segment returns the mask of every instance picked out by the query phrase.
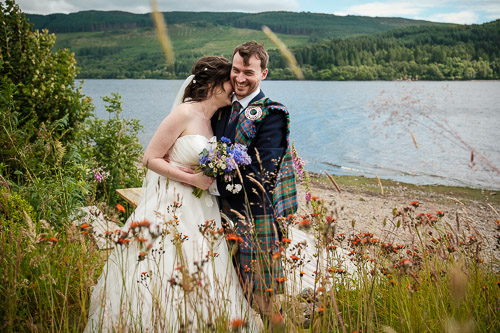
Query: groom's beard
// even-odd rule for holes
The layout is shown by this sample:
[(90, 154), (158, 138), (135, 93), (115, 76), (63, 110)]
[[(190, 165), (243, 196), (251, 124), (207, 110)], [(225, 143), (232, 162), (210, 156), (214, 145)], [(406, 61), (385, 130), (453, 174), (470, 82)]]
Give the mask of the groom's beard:
[(257, 90), (260, 82), (254, 82), (246, 81), (241, 85), (238, 84), (234, 78), (231, 82), (234, 90), (234, 92), (238, 100), (240, 100), (248, 96)]

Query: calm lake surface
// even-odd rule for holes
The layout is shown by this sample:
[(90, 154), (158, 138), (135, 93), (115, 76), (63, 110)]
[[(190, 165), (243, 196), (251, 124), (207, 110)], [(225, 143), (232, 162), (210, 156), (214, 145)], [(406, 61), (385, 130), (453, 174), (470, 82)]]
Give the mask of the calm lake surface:
[[(306, 162), (306, 169), (315, 172), (328, 172), (335, 175), (361, 175), (418, 184), (437, 184), (467, 186), (500, 190), (500, 81), (420, 82), (351, 81), (347, 82), (293, 81), (263, 81), (261, 87), (267, 96), (286, 104), (291, 116), (291, 137), (299, 153)], [(146, 146), (163, 118), (169, 113), (173, 100), (183, 80), (84, 80), (83, 93), (93, 98), (98, 118), (108, 118), (101, 97), (117, 92), (123, 97), (123, 117), (140, 119), (145, 131), (140, 136), (141, 145)]]

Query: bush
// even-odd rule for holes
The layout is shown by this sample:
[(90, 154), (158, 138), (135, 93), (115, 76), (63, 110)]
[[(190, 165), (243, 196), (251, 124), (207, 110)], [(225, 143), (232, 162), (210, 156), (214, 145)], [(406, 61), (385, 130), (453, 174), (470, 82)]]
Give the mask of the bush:
[(81, 94), (81, 88), (76, 88), (74, 81), (78, 72), (73, 55), (67, 50), (50, 51), (55, 42), (55, 36), (46, 32), (33, 32), (32, 27), (13, 0), (8, 0), (0, 5), (0, 92), (0, 159), (2, 174), (13, 188), (29, 201), (37, 213), (37, 217), (53, 220), (62, 220), (60, 214), (66, 217), (76, 204), (82, 204), (88, 189), (84, 181), (85, 161), (79, 156), (81, 148), (76, 143), (81, 137), (85, 119), (92, 113), (92, 103)]
[(117, 203), (118, 199), (115, 189), (119, 188), (134, 187), (140, 186), (144, 175), (142, 165), (138, 164), (142, 157), (142, 147), (138, 139), (138, 134), (143, 128), (138, 119), (121, 119), (122, 105), (119, 95), (115, 93), (110, 97), (104, 97), (103, 99), (107, 104), (106, 109), (109, 114), (109, 119), (105, 120), (94, 117), (89, 118), (87, 122), (86, 142), (87, 144), (86, 158), (93, 161), (97, 167), (91, 172), (97, 182), (96, 191), (96, 199), (105, 201), (112, 206)]
[[(114, 203), (118, 200), (114, 190), (119, 187), (138, 186), (141, 182), (142, 174), (137, 165), (142, 153), (142, 148), (138, 141), (137, 134), (142, 128), (137, 120), (120, 120), (121, 104), (118, 94), (104, 99), (111, 104), (106, 108), (112, 116), (108, 121), (95, 118), (91, 99), (81, 94), (81, 87), (75, 88), (75, 79), (78, 72), (73, 54), (66, 50), (50, 51), (55, 42), (55, 36), (46, 32), (35, 32), (13, 0), (0, 3), (0, 75), (0, 146), (0, 175), (35, 208), (36, 218), (49, 220), (54, 224), (62, 224), (76, 207), (84, 205), (96, 199)], [(96, 183), (95, 174), (100, 172), (106, 176), (103, 183)]]

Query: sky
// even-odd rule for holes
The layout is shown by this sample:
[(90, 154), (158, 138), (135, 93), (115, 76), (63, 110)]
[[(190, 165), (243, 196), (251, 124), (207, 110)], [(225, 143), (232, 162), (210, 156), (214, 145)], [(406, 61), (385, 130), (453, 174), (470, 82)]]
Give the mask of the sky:
[[(241, 12), (286, 11), (323, 13), (339, 15), (353, 15), (377, 17), (401, 17), (411, 19), (420, 19), (437, 22), (465, 24), (479, 24), (492, 21), (500, 18), (500, 0), (255, 0), (251, 1), (247, 0), (156, 0), (160, 11), (234, 11)], [(43, 14), (76, 12), (86, 10), (118, 10), (136, 13), (147, 13), (151, 11), (150, 0), (16, 0), (22, 11), (28, 13)]]

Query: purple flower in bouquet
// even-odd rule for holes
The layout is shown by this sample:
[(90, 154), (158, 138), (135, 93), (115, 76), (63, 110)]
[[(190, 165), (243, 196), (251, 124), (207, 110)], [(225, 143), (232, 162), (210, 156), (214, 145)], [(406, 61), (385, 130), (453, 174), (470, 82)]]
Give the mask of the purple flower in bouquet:
[[(212, 177), (223, 176), (226, 182), (232, 182), (238, 168), (247, 165), (251, 164), (251, 159), (247, 152), (247, 146), (236, 143), (232, 144), (229, 138), (221, 137), (220, 141), (210, 141), (208, 147), (204, 149), (200, 154), (199, 164), (199, 168), (203, 171), (206, 176)], [(237, 194), (241, 188), (240, 184), (230, 186), (230, 190)], [(197, 188), (193, 192), (194, 195), (199, 198), (202, 194), (202, 190)]]

